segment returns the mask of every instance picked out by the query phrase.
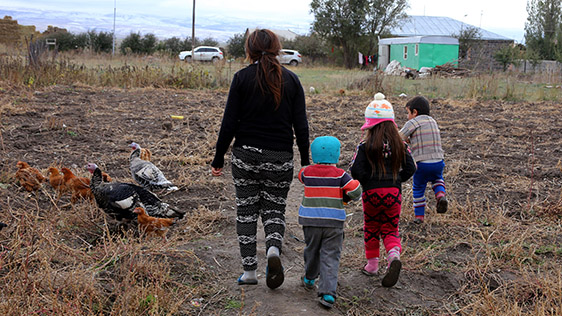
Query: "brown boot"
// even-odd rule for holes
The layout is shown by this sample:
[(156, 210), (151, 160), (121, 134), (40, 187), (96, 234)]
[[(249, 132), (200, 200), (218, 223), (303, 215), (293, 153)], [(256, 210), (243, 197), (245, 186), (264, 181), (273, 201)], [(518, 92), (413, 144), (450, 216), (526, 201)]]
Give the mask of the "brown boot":
[(444, 196), (442, 196), (437, 202), (437, 204), (436, 209), (437, 213), (446, 213), (448, 208), (448, 202), (446, 197)]

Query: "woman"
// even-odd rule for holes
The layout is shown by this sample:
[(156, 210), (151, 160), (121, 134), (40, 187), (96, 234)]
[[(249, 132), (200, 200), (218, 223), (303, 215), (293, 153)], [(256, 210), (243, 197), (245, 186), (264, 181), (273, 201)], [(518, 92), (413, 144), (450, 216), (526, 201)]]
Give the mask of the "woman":
[(251, 64), (234, 75), (231, 85), (216, 146), (216, 151), (211, 170), (214, 176), (222, 175), (224, 164), (224, 156), (234, 138), (232, 153), (232, 171), (236, 193), (237, 215), (237, 231), (244, 272), (238, 279), (238, 284), (258, 284), (256, 272), (257, 266), (256, 243), (257, 223), (260, 216), (265, 229), (267, 256), (266, 281), (267, 286), (273, 289), (278, 287), (283, 283), (284, 277), (280, 256), (285, 228), (285, 214), (286, 200), (293, 176), (293, 136), (295, 135), (300, 154), (302, 167), (309, 164), (309, 134), (305, 103), (304, 92), (299, 80), (295, 74), (281, 66), (277, 58), (281, 47), (278, 37), (268, 29), (258, 29), (247, 37), (245, 45), (247, 57)]

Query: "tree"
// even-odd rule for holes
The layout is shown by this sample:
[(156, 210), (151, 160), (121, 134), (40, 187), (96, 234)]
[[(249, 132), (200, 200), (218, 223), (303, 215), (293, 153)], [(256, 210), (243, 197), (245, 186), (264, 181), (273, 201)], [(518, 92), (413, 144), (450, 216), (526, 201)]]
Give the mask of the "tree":
[(110, 52), (112, 49), (113, 33), (109, 32), (101, 32), (97, 33), (94, 31), (88, 31), (89, 40), (89, 44), (92, 51), (97, 52)]
[(131, 53), (138, 53), (142, 51), (141, 37), (140, 33), (130, 33), (122, 42), (120, 46), (121, 53), (125, 55)]
[(311, 3), (311, 11), (314, 15), (312, 30), (329, 43), (341, 49), (343, 54), (344, 64), (347, 68), (351, 68), (356, 64), (358, 47), (364, 47), (364, 40), (369, 42), (369, 54), (378, 42), (378, 36), (385, 33), (392, 27), (398, 24), (402, 19), (406, 18), (405, 9), (408, 7), (407, 0), (313, 0)]
[(76, 49), (85, 49), (89, 47), (89, 43), (90, 41), (88, 33), (84, 32), (83, 32), (76, 35), (75, 34), (74, 45)]
[(182, 41), (180, 38), (176, 37), (172, 37), (160, 42), (158, 46), (158, 50), (163, 50), (168, 52), (171, 54), (176, 54), (182, 51)]
[[(192, 45), (192, 41), (191, 37), (186, 37), (184, 41), (182, 43), (182, 50), (191, 50), (193, 49)], [(194, 42), (195, 47), (200, 46), (201, 44), (201, 42), (196, 36)]]
[(529, 61), (534, 70), (536, 69), (536, 65), (537, 67), (541, 62), (541, 58), (539, 53), (535, 50), (534, 50), (527, 48), (526, 51), (525, 55), (525, 59)]
[(219, 45), (218, 41), (213, 38), (209, 37), (208, 37), (204, 39), (203, 40), (201, 44), (201, 45), (206, 46), (210, 46), (215, 47)]
[(141, 41), (142, 48), (141, 52), (147, 54), (153, 54), (156, 49), (157, 39), (155, 35), (151, 33), (144, 35)]
[(335, 46), (341, 48), (344, 60), (344, 65), (348, 68), (352, 68), (356, 63), (356, 59), (354, 55), (356, 51), (356, 46), (364, 31), (367, 12), (367, 0), (313, 0), (310, 5), (314, 18), (312, 28), (319, 36)]
[(329, 47), (324, 40), (323, 40), (315, 33), (311, 33), (313, 34), (301, 36), (297, 36), (295, 40), (293, 41), (292, 46), (294, 49), (299, 51), (302, 55), (307, 57), (311, 59), (311, 63), (318, 59), (326, 57), (329, 51)]
[(506, 71), (508, 66), (511, 64), (517, 65), (521, 57), (521, 51), (518, 47), (510, 45), (505, 45), (494, 53), (494, 59), (502, 65), (504, 71)]
[(562, 0), (529, 0), (527, 3), (527, 10), (528, 16), (525, 25), (525, 41), (528, 48), (539, 53), (543, 59), (552, 60), (556, 59), (557, 55), (562, 54), (562, 43), (557, 43), (557, 32), (560, 32), (562, 20)]
[(469, 26), (461, 29), (458, 34), (453, 34), (453, 37), (457, 38), (459, 42), (459, 59), (467, 59), (469, 50), (481, 39), (481, 32), (479, 28), (473, 26)]
[(370, 0), (368, 6), (366, 21), (366, 26), (368, 31), (369, 45), (367, 53), (370, 54), (373, 52), (378, 50), (378, 40), (379, 36), (390, 32), (390, 29), (394, 27), (407, 18), (405, 11), (408, 7), (408, 3), (407, 0)]
[(156, 44), (157, 40), (154, 34), (147, 34), (141, 37), (140, 33), (130, 33), (123, 41), (120, 46), (120, 49), (123, 54), (135, 53), (138, 54), (151, 54), (156, 50)]
[(227, 41), (227, 50), (229, 54), (236, 58), (245, 56), (245, 43), (246, 39), (244, 33), (240, 33), (236, 34)]

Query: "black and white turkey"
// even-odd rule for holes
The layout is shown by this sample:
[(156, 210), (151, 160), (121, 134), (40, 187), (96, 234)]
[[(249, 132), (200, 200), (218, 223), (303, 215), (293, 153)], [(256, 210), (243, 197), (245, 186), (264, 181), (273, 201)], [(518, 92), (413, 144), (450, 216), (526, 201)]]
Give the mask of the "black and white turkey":
[(147, 189), (152, 190), (161, 190), (165, 189), (168, 191), (174, 191), (178, 190), (178, 187), (173, 185), (164, 175), (160, 169), (155, 166), (152, 162), (140, 159), (141, 147), (137, 143), (133, 142), (129, 145), (133, 150), (130, 155), (129, 162), (130, 160), (130, 170), (133, 178), (138, 184)]
[(88, 163), (86, 167), (92, 174), (90, 187), (98, 206), (107, 214), (118, 220), (137, 218), (137, 214), (133, 213), (134, 208), (138, 206), (143, 207), (148, 215), (155, 217), (171, 218), (174, 217), (182, 218), (185, 214), (159, 199), (155, 194), (144, 188), (135, 184), (115, 182), (108, 183), (102, 181), (102, 172), (95, 163)]

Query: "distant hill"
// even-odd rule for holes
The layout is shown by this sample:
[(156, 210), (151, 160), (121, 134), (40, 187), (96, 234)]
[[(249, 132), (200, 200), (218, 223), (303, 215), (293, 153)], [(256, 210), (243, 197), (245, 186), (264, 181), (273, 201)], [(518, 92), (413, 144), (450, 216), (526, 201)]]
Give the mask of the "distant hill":
[[(79, 33), (92, 30), (109, 32), (113, 31), (113, 14), (99, 15), (78, 12), (72, 13), (57, 11), (31, 10), (22, 11), (10, 9), (6, 10), (0, 7), (3, 14), (11, 16), (23, 25), (34, 25), (38, 31), (45, 31), (49, 25), (64, 28), (73, 33)], [(127, 15), (117, 13), (115, 31), (117, 38), (124, 38), (132, 32), (144, 34), (152, 33), (161, 39), (169, 38), (174, 36), (182, 38), (191, 36), (191, 20), (185, 20), (155, 16), (141, 15)], [(269, 25), (267, 21), (237, 19), (220, 16), (205, 16), (196, 19), (196, 37), (203, 39), (209, 37), (216, 39), (220, 42), (225, 42), (235, 34), (244, 32), (249, 27), (265, 27), (279, 29), (289, 29), (302, 35), (308, 31), (309, 25), (295, 25), (288, 21), (282, 24)]]

